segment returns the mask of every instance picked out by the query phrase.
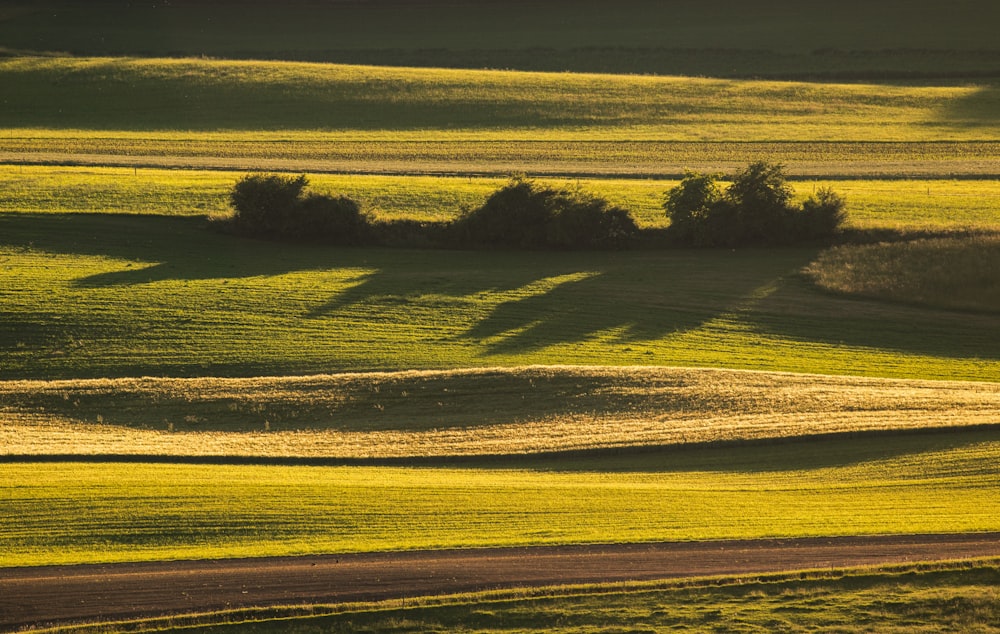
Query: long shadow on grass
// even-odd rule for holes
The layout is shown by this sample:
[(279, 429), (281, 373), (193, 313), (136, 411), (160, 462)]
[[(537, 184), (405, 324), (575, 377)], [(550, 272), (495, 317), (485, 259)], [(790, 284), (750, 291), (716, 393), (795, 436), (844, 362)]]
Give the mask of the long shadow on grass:
[[(816, 255), (813, 249), (628, 251), (624, 252), (476, 252), (305, 247), (244, 239), (210, 232), (198, 218), (77, 214), (0, 214), (0, 244), (49, 252), (123, 259), (121, 269), (71, 280), (76, 287), (134, 286), (168, 280), (217, 280), (276, 275), (297, 271), (357, 269), (357, 278), (334, 293), (298, 288), (314, 306), (298, 318), (309, 319), (334, 318), (354, 310), (353, 319), (377, 316), (417, 330), (447, 333), (448, 340), (473, 344), (485, 352), (485, 357), (531, 353), (562, 344), (575, 344), (599, 338), (607, 347), (606, 363), (615, 363), (615, 354), (633, 354), (629, 348), (648, 343), (652, 349), (664, 337), (698, 328), (721, 315), (755, 331), (804, 341), (837, 343), (954, 358), (1000, 359), (1000, 318), (885, 305), (875, 301), (834, 299), (811, 288), (794, 274)], [(256, 366), (252, 361), (232, 370), (220, 364), (198, 369), (227, 375), (287, 371), (283, 368)], [(254, 310), (254, 297), (247, 296), (233, 310)], [(1, 317), (6, 323), (25, 322), (25, 315), (13, 313)], [(773, 288), (767, 298), (750, 300), (763, 288)], [(137, 372), (159, 371), (154, 360)]]
[(675, 250), (671, 251), (589, 252), (443, 252), (426, 258), (435, 265), (418, 270), (384, 267), (313, 312), (312, 316), (330, 315), (360, 302), (383, 301), (387, 309), (402, 303), (424, 306), (438, 304), (445, 310), (452, 301), (476, 303), (474, 310), (484, 313), (459, 336), (485, 348), (487, 356), (531, 353), (557, 345), (580, 343), (599, 336), (614, 344), (652, 342), (669, 335), (695, 329), (740, 304), (753, 291), (801, 268), (815, 255), (812, 250), (744, 251)]

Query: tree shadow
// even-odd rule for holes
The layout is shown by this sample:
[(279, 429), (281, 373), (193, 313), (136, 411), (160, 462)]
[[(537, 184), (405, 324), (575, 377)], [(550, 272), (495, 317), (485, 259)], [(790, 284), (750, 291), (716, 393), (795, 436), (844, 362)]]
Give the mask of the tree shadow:
[(799, 269), (815, 255), (812, 250), (751, 251), (740, 252), (691, 250), (608, 252), (440, 252), (422, 261), (419, 271), (381, 266), (356, 286), (336, 296), (310, 314), (313, 318), (335, 313), (353, 304), (377, 299), (388, 304), (438, 302), (444, 308), (451, 301), (475, 300), (486, 311), (459, 338), (485, 347), (487, 356), (536, 352), (557, 345), (579, 343), (595, 337), (608, 337), (617, 344), (654, 341), (667, 335), (694, 329), (740, 304), (757, 289)]

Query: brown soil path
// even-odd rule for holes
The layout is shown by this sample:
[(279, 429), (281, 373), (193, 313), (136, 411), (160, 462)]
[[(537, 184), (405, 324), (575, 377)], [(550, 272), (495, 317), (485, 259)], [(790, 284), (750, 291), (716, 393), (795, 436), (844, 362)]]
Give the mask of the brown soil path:
[(0, 629), (7, 631), (44, 623), (104, 620), (254, 606), (365, 601), (515, 587), (675, 578), (710, 575), (733, 575), (992, 556), (1000, 556), (1000, 533), (892, 536), (572, 546), (380, 553), (234, 560), (166, 562), (0, 569)]

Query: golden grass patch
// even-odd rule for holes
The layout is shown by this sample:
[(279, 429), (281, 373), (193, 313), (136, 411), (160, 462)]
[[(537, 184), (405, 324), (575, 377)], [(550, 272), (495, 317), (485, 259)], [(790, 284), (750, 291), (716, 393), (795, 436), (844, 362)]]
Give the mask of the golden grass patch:
[(990, 383), (896, 380), (705, 369), (573, 367), (528, 367), (251, 378), (121, 379), (53, 381), (7, 381), (0, 383), (0, 445), (6, 455), (118, 455), (284, 457), (355, 459), (503, 455), (785, 438), (811, 435), (993, 424), (1000, 420), (1000, 386)]

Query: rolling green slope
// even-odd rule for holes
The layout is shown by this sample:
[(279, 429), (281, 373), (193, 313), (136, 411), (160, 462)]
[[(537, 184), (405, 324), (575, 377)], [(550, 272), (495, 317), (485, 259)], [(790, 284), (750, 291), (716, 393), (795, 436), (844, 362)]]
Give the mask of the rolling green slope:
[(114, 58), (20, 58), (0, 59), (0, 78), (9, 91), (0, 105), (0, 161), (378, 173), (485, 174), (502, 175), (514, 172), (585, 176), (680, 176), (686, 168), (724, 171), (761, 158), (788, 162), (795, 173), (817, 177), (997, 177), (1000, 154), (1000, 92), (993, 83), (947, 82), (935, 85), (846, 84), (397, 68), (292, 63)]
[(0, 463), (0, 492), (7, 502), (0, 508), (0, 566), (270, 555), (506, 545), (973, 531), (1000, 530), (994, 506), (1000, 447), (996, 431), (971, 430), (942, 434), (800, 442), (774, 446), (711, 448), (573, 461), (538, 461), (527, 469), (496, 466), (449, 468), (197, 465), (132, 463)]

